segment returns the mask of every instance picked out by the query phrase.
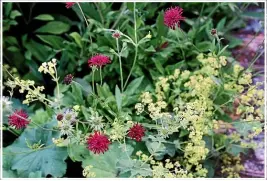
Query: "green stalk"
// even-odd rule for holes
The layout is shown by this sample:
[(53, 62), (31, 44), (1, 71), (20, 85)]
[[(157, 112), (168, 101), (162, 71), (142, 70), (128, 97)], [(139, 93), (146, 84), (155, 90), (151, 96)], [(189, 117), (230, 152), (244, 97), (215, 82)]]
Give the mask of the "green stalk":
[(136, 46), (135, 49), (135, 55), (133, 64), (129, 74), (125, 82), (124, 87), (125, 89), (126, 87), (126, 86), (132, 73), (136, 63), (138, 52), (138, 46)]
[(137, 25), (136, 20), (136, 11), (135, 13), (136, 9), (136, 2), (134, 2), (134, 29), (135, 33), (134, 31), (135, 39), (135, 54), (134, 61), (129, 74), (124, 85), (124, 88), (126, 88), (127, 84), (132, 73), (136, 63), (138, 52), (137, 32), (137, 28), (136, 23)]
[(117, 52), (120, 65), (120, 70), (121, 84), (121, 91), (123, 92), (124, 87), (123, 86), (123, 78), (122, 65), (121, 56), (119, 44), (118, 38), (116, 38)]
[(92, 71), (93, 69), (92, 76), (92, 83), (93, 93), (95, 93), (94, 89), (95, 91), (94, 86), (94, 76), (95, 70), (93, 66), (93, 68)]
[[(82, 9), (78, 1), (77, 4), (80, 10), (85, 21), (88, 28), (89, 30), (89, 24)], [(92, 38), (90, 34), (89, 35), (91, 45), (92, 43)]]
[(87, 25), (87, 27), (89, 27), (89, 23), (88, 22), (82, 9), (78, 1), (77, 4), (80, 10), (85, 21)]
[(102, 67), (100, 65), (100, 82), (101, 80), (100, 84), (102, 87)]

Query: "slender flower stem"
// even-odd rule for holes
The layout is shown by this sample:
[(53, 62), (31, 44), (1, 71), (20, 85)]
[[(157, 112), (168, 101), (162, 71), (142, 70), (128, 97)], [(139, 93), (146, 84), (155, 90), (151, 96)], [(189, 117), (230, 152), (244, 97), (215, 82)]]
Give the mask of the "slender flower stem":
[(77, 4), (78, 5), (81, 12), (85, 21), (87, 25), (87, 27), (89, 27), (89, 23), (88, 22), (82, 9), (78, 1)]
[(135, 47), (135, 54), (134, 61), (129, 74), (125, 82), (124, 87), (125, 89), (127, 85), (127, 84), (132, 73), (136, 63), (138, 52), (137, 32), (137, 28), (136, 23), (137, 25), (136, 20), (136, 2), (134, 2), (134, 11), (133, 9), (134, 13), (133, 11), (134, 15), (134, 29), (135, 33), (134, 31), (135, 37), (135, 45), (134, 43)]
[(135, 55), (133, 64), (129, 74), (125, 82), (124, 87), (125, 89), (127, 85), (127, 84), (132, 73), (136, 63), (138, 52), (138, 48), (136, 45), (135, 50)]
[(136, 20), (136, 2), (134, 2), (134, 24), (135, 38), (135, 42), (137, 45), (137, 28), (136, 23), (137, 25)]
[(9, 128), (7, 130), (14, 134), (16, 136), (20, 136), (18, 135), (20, 134), (15, 131)]
[[(82, 9), (78, 1), (77, 4), (78, 5), (84, 19), (89, 30), (89, 24)], [(92, 43), (92, 38), (90, 33), (89, 36), (91, 45)]]
[(93, 93), (95, 93), (94, 88), (94, 75), (95, 71), (93, 67), (92, 78), (92, 83)]
[(221, 44), (220, 46), (221, 42), (221, 41), (217, 33), (215, 36), (217, 40), (219, 49), (218, 53), (219, 52), (221, 51)]
[(100, 84), (102, 87), (102, 78), (103, 80), (102, 75), (102, 67), (100, 65)]
[(122, 65), (121, 56), (119, 44), (118, 38), (116, 38), (117, 52), (120, 65), (120, 70), (121, 84), (121, 89), (122, 93), (124, 89), (123, 82), (123, 78)]
[(97, 8), (97, 10), (101, 19), (101, 23), (104, 24), (104, 18), (102, 14), (101, 10), (97, 3), (98, 2), (94, 2), (94, 3)]

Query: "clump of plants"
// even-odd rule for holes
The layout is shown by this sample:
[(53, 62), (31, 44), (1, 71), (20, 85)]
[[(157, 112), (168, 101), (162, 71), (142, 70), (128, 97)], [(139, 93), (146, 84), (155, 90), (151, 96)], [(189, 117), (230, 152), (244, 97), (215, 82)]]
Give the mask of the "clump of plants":
[[(243, 170), (240, 159), (240, 154), (246, 154), (249, 148), (263, 147), (254, 142), (253, 138), (262, 132), (264, 113), (264, 90), (259, 88), (262, 83), (252, 84), (253, 75), (251, 69), (246, 69), (224, 53), (228, 45), (222, 47), (221, 38), (215, 29), (211, 30), (212, 41), (209, 52), (199, 52), (192, 61), (196, 66), (184, 66), (183, 61), (176, 66), (166, 67), (156, 64), (157, 68), (165, 72), (164, 75), (153, 77), (154, 82), (149, 82), (144, 76), (134, 77), (133, 73), (138, 68), (136, 62), (140, 60), (140, 53), (153, 39), (153, 35), (149, 30), (144, 37), (138, 36), (136, 3), (132, 3), (133, 22), (133, 36), (116, 29), (98, 28), (98, 33), (108, 34), (110, 41), (116, 41), (116, 47), (111, 47), (105, 52), (100, 52), (87, 57), (88, 69), (91, 73), (90, 82), (67, 73), (64, 78), (58, 76), (58, 61), (55, 57), (49, 61), (41, 63), (37, 71), (50, 77), (55, 86), (54, 94), (50, 95), (44, 93), (46, 88), (32, 80), (23, 79), (10, 72), (9, 68), (3, 67), (9, 78), (5, 83), (5, 87), (9, 92), (9, 97), (2, 98), (3, 118), (3, 129), (11, 132), (19, 137), (12, 144), (4, 148), (3, 155), (3, 163), (4, 177), (65, 177), (67, 165), (65, 161), (68, 157), (74, 162), (81, 162), (83, 170), (81, 170), (83, 177), (105, 177), (170, 178), (184, 178), (213, 177), (217, 170), (225, 177), (239, 177), (239, 172)], [(169, 30), (169, 39), (188, 39), (187, 34), (180, 27), (180, 23), (185, 21), (182, 8), (178, 6), (167, 8), (161, 21)], [(112, 80), (115, 85), (115, 90), (111, 89), (110, 83), (105, 80), (102, 75), (115, 60), (119, 62), (119, 70), (117, 80)], [(89, 30), (90, 24), (79, 3), (69, 3), (65, 7), (70, 8), (78, 6)], [(12, 96), (18, 91), (23, 98), (21, 105)], [(37, 101), (41, 103), (43, 108), (33, 111), (31, 106)], [(126, 70), (124, 65), (128, 59), (133, 59), (131, 68)], [(238, 115), (236, 120), (231, 119), (228, 113), (233, 113)], [(128, 56), (128, 49), (134, 50), (134, 56)], [(190, 42), (190, 48), (196, 47), (194, 42)]]

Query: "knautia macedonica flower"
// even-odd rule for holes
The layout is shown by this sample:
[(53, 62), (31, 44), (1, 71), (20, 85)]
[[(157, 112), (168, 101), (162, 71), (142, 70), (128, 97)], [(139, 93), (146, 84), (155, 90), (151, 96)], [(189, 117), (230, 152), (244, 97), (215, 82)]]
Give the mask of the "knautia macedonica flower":
[(28, 114), (23, 110), (15, 110), (15, 112), (11, 115), (8, 117), (8, 122), (10, 126), (14, 126), (16, 129), (20, 129), (24, 128), (28, 125), (30, 121), (28, 119)]
[(175, 30), (176, 26), (180, 27), (180, 21), (185, 19), (184, 18), (182, 15), (183, 11), (183, 9), (177, 6), (176, 7), (172, 7), (166, 10), (164, 14), (164, 24), (170, 28)]
[(136, 123), (138, 124), (134, 124), (130, 129), (128, 133), (128, 136), (132, 139), (136, 140), (137, 141), (141, 141), (143, 136), (145, 135), (145, 131), (144, 127), (140, 124)]
[(110, 143), (110, 141), (109, 141), (107, 136), (100, 133), (101, 132), (95, 131), (94, 134), (91, 134), (88, 139), (87, 141), (88, 145), (88, 149), (94, 153), (97, 154), (103, 153), (107, 151)]
[(117, 31), (113, 33), (112, 36), (112, 37), (117, 39), (121, 37), (121, 33), (118, 31)]
[(100, 67), (101, 67), (111, 62), (109, 57), (104, 55), (98, 54), (96, 55), (92, 57), (90, 57), (92, 58), (88, 60), (88, 64), (91, 68), (93, 66)]
[(64, 84), (68, 85), (72, 83), (73, 79), (74, 76), (71, 74), (69, 74), (65, 76), (63, 82)]
[(63, 114), (58, 114), (56, 117), (58, 121), (60, 121), (64, 118)]
[(210, 31), (211, 35), (215, 36), (217, 34), (217, 30), (215, 29), (213, 29)]
[(74, 2), (67, 2), (65, 7), (69, 9), (70, 8), (76, 3)]

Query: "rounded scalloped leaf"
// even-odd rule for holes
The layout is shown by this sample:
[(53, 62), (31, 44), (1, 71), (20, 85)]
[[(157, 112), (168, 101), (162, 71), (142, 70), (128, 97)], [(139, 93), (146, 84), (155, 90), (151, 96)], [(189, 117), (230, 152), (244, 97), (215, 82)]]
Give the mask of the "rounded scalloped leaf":
[[(57, 147), (53, 144), (52, 139), (53, 137), (57, 138), (58, 134), (57, 132), (45, 130), (40, 128), (34, 129), (27, 128), (19, 138), (11, 145), (7, 147), (9, 152), (3, 153), (9, 155), (9, 154), (13, 155), (11, 162), (11, 170), (16, 170), (19, 177), (28, 177), (30, 173), (39, 171), (41, 172), (41, 176), (46, 177), (47, 175), (51, 175), (54, 177), (61, 177), (65, 174), (66, 170), (66, 165), (65, 160), (68, 156), (66, 148)], [(27, 146), (26, 140), (31, 145), (35, 144), (39, 142), (45, 145), (41, 149), (37, 150), (33, 150)]]
[(89, 165), (92, 165), (91, 171), (95, 173), (97, 178), (112, 178), (117, 177), (120, 173), (119, 169), (116, 166), (118, 162), (119, 161), (128, 158), (128, 156), (127, 155), (128, 153), (129, 157), (131, 155), (133, 151), (133, 147), (129, 145), (127, 145), (127, 153), (126, 155), (125, 148), (125, 147), (116, 142), (111, 144), (108, 151), (103, 154), (98, 155), (94, 154), (92, 154), (85, 159), (82, 164), (83, 168)]

